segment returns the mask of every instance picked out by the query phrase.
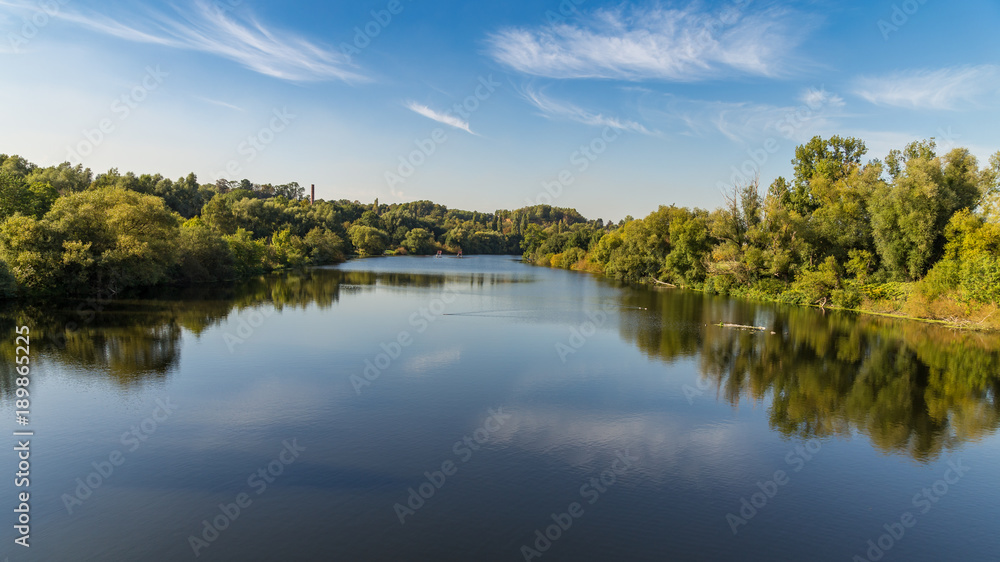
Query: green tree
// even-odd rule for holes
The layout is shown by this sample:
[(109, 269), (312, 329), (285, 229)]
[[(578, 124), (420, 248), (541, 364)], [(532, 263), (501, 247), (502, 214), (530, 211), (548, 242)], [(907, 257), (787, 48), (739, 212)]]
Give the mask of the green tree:
[(665, 260), (664, 267), (673, 282), (689, 285), (693, 285), (704, 281), (707, 273), (706, 262), (712, 246), (712, 240), (709, 231), (706, 212), (699, 209), (692, 211), (684, 209), (682, 214), (674, 219), (670, 224), (669, 235), (671, 249)]
[(359, 254), (365, 256), (378, 256), (384, 253), (388, 243), (389, 237), (387, 233), (381, 230), (360, 224), (356, 224), (347, 231), (352, 244)]
[(796, 148), (795, 157), (792, 162), (794, 169), (794, 182), (789, 203), (792, 209), (804, 216), (808, 215), (820, 205), (813, 197), (811, 182), (816, 178), (824, 178), (832, 183), (848, 175), (852, 167), (860, 165), (861, 158), (868, 152), (864, 142), (857, 138), (833, 136), (828, 139), (816, 136), (807, 143)]
[(307, 260), (307, 250), (301, 238), (291, 233), (290, 229), (286, 228), (279, 231), (275, 231), (271, 237), (270, 250), (271, 260), (273, 268), (300, 267), (306, 264)]
[(304, 240), (305, 245), (308, 250), (308, 257), (311, 264), (316, 265), (322, 265), (336, 263), (343, 261), (344, 257), (344, 243), (340, 236), (325, 228), (321, 227), (316, 227), (309, 231)]
[(851, 250), (874, 251), (874, 245), (869, 206), (874, 193), (885, 185), (882, 179), (882, 168), (879, 163), (862, 166), (851, 166), (845, 175), (834, 180), (821, 176), (815, 176), (810, 185), (811, 194), (817, 205), (810, 218), (810, 235), (813, 239), (813, 244), (821, 253), (820, 258), (833, 254), (839, 261), (846, 259)]
[(37, 183), (50, 185), (63, 195), (86, 190), (90, 185), (93, 178), (91, 170), (78, 165), (74, 167), (68, 161), (59, 165), (45, 168), (35, 168), (25, 178), (28, 183)]
[(218, 232), (214, 230), (198, 217), (185, 222), (180, 229), (178, 239), (178, 262), (172, 277), (184, 283), (206, 283), (232, 279), (235, 275), (235, 267), (233, 253), (229, 245)]
[(432, 233), (423, 228), (414, 228), (407, 233), (401, 246), (409, 253), (415, 255), (426, 255), (434, 252), (434, 242)]
[(0, 172), (0, 221), (16, 213), (34, 217), (39, 219), (47, 212), (58, 197), (58, 192), (49, 184), (36, 182), (30, 183), (22, 177), (6, 172)]
[[(944, 229), (956, 211), (974, 207), (979, 200), (980, 173), (974, 158), (963, 149), (955, 149), (942, 159), (934, 154), (935, 142), (931, 140), (912, 143), (901, 153), (897, 151), (888, 158), (892, 183), (879, 186), (875, 191), (871, 206), (873, 235), (876, 247), (885, 268), (896, 279), (918, 280), (943, 253), (945, 242)], [(905, 157), (905, 164), (899, 159)]]
[[(66, 249), (65, 262), (72, 253), (77, 263), (87, 263), (84, 273), (87, 285), (72, 287), (78, 290), (116, 289), (157, 284), (165, 280), (167, 271), (175, 261), (179, 228), (179, 217), (165, 206), (162, 199), (117, 188), (106, 188), (78, 193), (58, 199), (44, 219)], [(70, 244), (75, 245), (70, 253)]]
[(176, 262), (179, 217), (168, 209), (159, 198), (117, 188), (103, 188), (74, 194), (58, 199), (41, 220), (17, 215), (7, 220), (0, 232), (0, 256), (10, 267), (19, 284), (30, 292), (60, 292), (73, 293), (107, 290), (115, 291), (129, 287), (153, 285), (166, 280), (168, 269)]
[(989, 165), (983, 169), (980, 184), (982, 191), (980, 202), (978, 206), (979, 210), (987, 221), (993, 223), (1000, 223), (1000, 150), (992, 155), (989, 161)]
[[(60, 278), (71, 265), (63, 263), (62, 244), (50, 224), (25, 215), (16, 215), (9, 218), (0, 225), (0, 258), (8, 267), (18, 286), (30, 294), (53, 292), (58, 288)], [(65, 291), (70, 292), (72, 287), (66, 287)], [(86, 283), (85, 277), (79, 282)]]
[(239, 227), (233, 234), (223, 236), (231, 251), (234, 261), (234, 270), (237, 278), (247, 278), (264, 272), (267, 267), (266, 261), (268, 253), (267, 245), (261, 240), (255, 240), (250, 232)]
[(816, 270), (808, 270), (803, 272), (793, 285), (793, 289), (804, 297), (806, 304), (818, 304), (823, 307), (831, 303), (834, 293), (841, 288), (842, 271), (834, 256), (829, 256)]
[(382, 218), (375, 212), (370, 210), (364, 212), (357, 224), (380, 230), (385, 230), (386, 226)]

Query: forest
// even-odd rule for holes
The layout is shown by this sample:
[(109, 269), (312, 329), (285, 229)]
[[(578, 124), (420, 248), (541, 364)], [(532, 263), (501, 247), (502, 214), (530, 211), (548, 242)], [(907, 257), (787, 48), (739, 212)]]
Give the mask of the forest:
[(158, 175), (109, 172), (96, 175), (79, 165), (38, 166), (21, 157), (0, 154), (0, 296), (7, 298), (79, 294), (115, 294), (130, 288), (232, 281), (284, 269), (336, 263), (349, 256), (428, 255), (438, 252), (473, 254), (519, 254), (533, 264), (601, 273), (627, 283), (652, 283), (746, 298), (904, 315), (980, 327), (1000, 327), (1000, 211), (1000, 152), (981, 165), (968, 149), (956, 148), (940, 155), (934, 139), (914, 142), (879, 159), (866, 159), (867, 147), (861, 139), (819, 136), (796, 148), (790, 179), (779, 177), (764, 190), (754, 178), (731, 187), (716, 210), (663, 206), (642, 219), (588, 220), (574, 210), (544, 205), (485, 213), (452, 209), (427, 201), (392, 204), (318, 200), (311, 203), (298, 183), (280, 185), (224, 180), (202, 185), (194, 174), (174, 180)]

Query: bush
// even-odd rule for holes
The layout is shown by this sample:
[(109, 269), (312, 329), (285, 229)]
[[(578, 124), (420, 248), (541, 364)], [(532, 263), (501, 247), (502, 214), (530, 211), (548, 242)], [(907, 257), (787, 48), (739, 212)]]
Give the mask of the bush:
[(936, 264), (928, 273), (916, 286), (917, 291), (922, 295), (931, 300), (935, 299), (944, 294), (957, 289), (961, 281), (960, 274), (960, 266), (955, 260), (943, 259)]
[(1000, 303), (1000, 261), (994, 256), (986, 254), (980, 254), (975, 257), (967, 260), (962, 264), (959, 274), (964, 295), (966, 299), (986, 303)]
[(734, 282), (731, 276), (727, 275), (710, 275), (706, 280), (704, 289), (707, 293), (728, 296), (732, 290)]
[(910, 291), (911, 284), (895, 282), (890, 283), (872, 284), (863, 286), (860, 290), (863, 295), (873, 301), (885, 300), (896, 301), (904, 301), (908, 298)]
[(841, 275), (839, 266), (834, 256), (830, 256), (816, 269), (802, 272), (793, 284), (793, 290), (802, 295), (806, 303), (823, 305), (828, 304), (832, 300), (834, 291), (841, 288)]
[(862, 304), (863, 298), (860, 292), (855, 287), (846, 287), (842, 289), (833, 290), (831, 296), (833, 305), (839, 307), (847, 309), (856, 309)]

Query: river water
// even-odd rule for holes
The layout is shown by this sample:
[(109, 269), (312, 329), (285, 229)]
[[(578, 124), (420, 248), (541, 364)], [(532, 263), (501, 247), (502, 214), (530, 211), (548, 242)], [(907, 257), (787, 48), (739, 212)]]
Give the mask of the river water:
[[(3, 550), (10, 560), (386, 560), (574, 560), (997, 560), (1000, 456), (1000, 339), (909, 321), (748, 302), (666, 289), (622, 286), (588, 274), (530, 267), (506, 256), (461, 259), (397, 257), (353, 261), (340, 266), (269, 276), (232, 288), (203, 287), (116, 299), (9, 306), (1, 315), (0, 416), (11, 432), (30, 430), (30, 486), (15, 486), (18, 439), (10, 435), (0, 505), (8, 513)], [(17, 426), (16, 333), (21, 325), (30, 329), (30, 424)], [(30, 549), (15, 545), (18, 493), (30, 492)], [(756, 331), (719, 327), (720, 322), (761, 327)]]

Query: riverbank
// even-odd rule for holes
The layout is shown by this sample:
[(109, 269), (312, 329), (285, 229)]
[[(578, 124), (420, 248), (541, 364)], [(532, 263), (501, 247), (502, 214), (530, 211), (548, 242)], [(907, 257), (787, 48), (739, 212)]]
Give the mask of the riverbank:
[[(772, 283), (759, 283), (753, 286), (728, 286), (723, 290), (718, 290), (719, 286), (709, 284), (679, 285), (664, 282), (652, 277), (639, 280), (640, 284), (659, 287), (669, 290), (687, 290), (732, 297), (757, 302), (768, 302), (818, 308), (825, 310), (839, 310), (941, 325), (956, 329), (989, 332), (1000, 331), (1000, 306), (990, 303), (965, 302), (955, 293), (938, 295), (931, 299), (918, 283), (859, 283), (852, 281), (843, 281), (837, 290), (841, 293), (838, 300), (856, 303), (853, 307), (830, 303), (830, 299), (820, 299), (816, 302), (807, 301), (808, 297), (799, 289), (774, 290), (779, 284)], [(532, 265), (565, 269), (596, 274), (611, 278), (600, 265), (586, 259), (580, 259), (572, 264), (550, 259), (548, 264), (524, 260)]]

